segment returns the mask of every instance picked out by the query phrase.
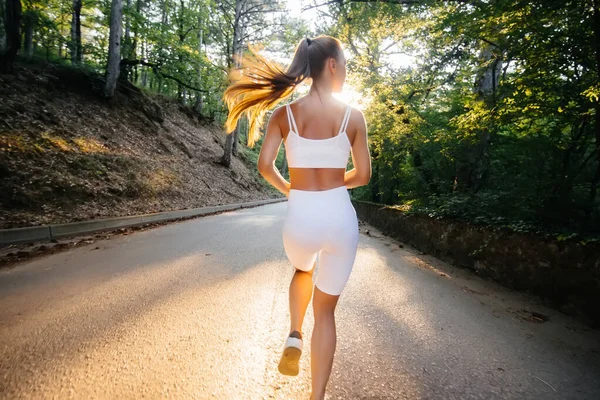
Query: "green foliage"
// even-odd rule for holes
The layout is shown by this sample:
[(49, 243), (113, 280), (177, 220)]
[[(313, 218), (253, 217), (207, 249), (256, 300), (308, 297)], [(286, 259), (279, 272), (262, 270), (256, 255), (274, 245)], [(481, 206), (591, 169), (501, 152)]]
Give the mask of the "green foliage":
[[(517, 230), (532, 230), (600, 233), (600, 200), (597, 195), (600, 154), (596, 150), (600, 139), (594, 118), (599, 106), (600, 91), (593, 24), (594, 15), (591, 2), (583, 0), (542, 2), (509, 0), (495, 0), (490, 2), (424, 1), (411, 7), (390, 4), (353, 2), (330, 6), (330, 12), (337, 20), (333, 32), (346, 40), (353, 55), (349, 68), (365, 96), (373, 99), (366, 109), (374, 174), (368, 187), (354, 192), (357, 198), (389, 204), (405, 204), (413, 212), (423, 212), (435, 217), (465, 218), (475, 222), (508, 227)], [(393, 53), (409, 52), (417, 57), (412, 65), (401, 67), (389, 61)]]

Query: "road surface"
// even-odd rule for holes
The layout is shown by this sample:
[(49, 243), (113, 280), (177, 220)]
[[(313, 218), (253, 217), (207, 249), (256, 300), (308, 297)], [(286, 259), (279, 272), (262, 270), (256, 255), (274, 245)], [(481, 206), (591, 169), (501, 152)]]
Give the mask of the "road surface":
[[(298, 377), (288, 377), (277, 373), (277, 363), (289, 328), (288, 287), (293, 271), (284, 254), (281, 235), (287, 202), (204, 217), (97, 242), (0, 271), (0, 398), (70, 398), (308, 399), (310, 388), (310, 339), (313, 321), (312, 303), (305, 319), (305, 348)], [(600, 399), (600, 341), (597, 332), (557, 312), (542, 307), (533, 298), (507, 290), (380, 235), (378, 231), (361, 223), (361, 237), (354, 269), (336, 310), (338, 342), (327, 398), (332, 399)], [(531, 310), (548, 316), (546, 323), (531, 317)]]

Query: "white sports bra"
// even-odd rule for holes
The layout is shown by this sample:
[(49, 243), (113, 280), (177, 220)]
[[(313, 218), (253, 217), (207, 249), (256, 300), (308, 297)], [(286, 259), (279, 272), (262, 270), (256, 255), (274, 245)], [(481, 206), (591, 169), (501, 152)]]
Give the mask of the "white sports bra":
[(346, 168), (351, 148), (351, 144), (346, 132), (351, 112), (351, 106), (347, 107), (339, 132), (336, 136), (325, 139), (310, 139), (299, 136), (297, 126), (291, 109), (290, 104), (286, 105), (288, 122), (290, 129), (287, 137), (284, 143), (288, 165), (291, 168)]

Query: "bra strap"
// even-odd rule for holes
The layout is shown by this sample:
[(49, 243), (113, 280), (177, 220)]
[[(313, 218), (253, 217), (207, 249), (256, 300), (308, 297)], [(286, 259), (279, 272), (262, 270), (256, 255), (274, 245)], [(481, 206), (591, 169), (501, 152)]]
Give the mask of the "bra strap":
[(297, 126), (292, 112), (291, 108), (289, 104), (286, 105), (287, 110), (288, 124), (290, 129), (293, 129), (296, 134), (299, 135)]
[(340, 129), (339, 134), (346, 131), (349, 121), (351, 113), (351, 106), (349, 105), (346, 110)]

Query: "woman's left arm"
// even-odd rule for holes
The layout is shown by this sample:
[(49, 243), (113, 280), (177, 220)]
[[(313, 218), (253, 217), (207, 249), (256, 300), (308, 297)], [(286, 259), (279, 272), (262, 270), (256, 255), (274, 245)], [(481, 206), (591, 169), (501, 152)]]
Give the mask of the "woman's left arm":
[(290, 183), (286, 181), (274, 164), (283, 139), (280, 127), (277, 121), (281, 112), (282, 108), (278, 108), (273, 113), (267, 125), (266, 133), (260, 151), (258, 161), (258, 171), (265, 179), (269, 183), (287, 196), (289, 197)]

